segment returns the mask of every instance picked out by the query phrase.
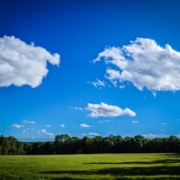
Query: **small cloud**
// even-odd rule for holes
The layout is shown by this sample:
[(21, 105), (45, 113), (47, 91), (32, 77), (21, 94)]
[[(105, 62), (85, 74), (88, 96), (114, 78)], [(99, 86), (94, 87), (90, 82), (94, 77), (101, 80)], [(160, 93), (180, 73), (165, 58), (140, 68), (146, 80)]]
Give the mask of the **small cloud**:
[(133, 120), (132, 123), (136, 123), (135, 124), (140, 122), (138, 121)]
[(84, 110), (80, 107), (74, 107), (75, 110), (79, 110), (83, 111)]
[(33, 121), (24, 120), (23, 122), (27, 124), (35, 124), (37, 122)]
[(114, 117), (126, 115), (132, 116), (136, 116), (136, 113), (130, 109), (129, 108), (121, 109), (120, 107), (106, 104), (102, 102), (99, 104), (92, 104), (88, 103), (88, 105), (85, 109), (89, 111), (91, 111), (91, 113), (87, 115), (92, 118), (97, 118), (101, 116), (102, 117)]
[(10, 127), (15, 128), (23, 128), (25, 126), (17, 124), (14, 124)]
[(125, 85), (122, 85), (118, 88), (123, 89), (125, 88)]
[(64, 128), (66, 126), (64, 124), (60, 124), (60, 127)]
[(52, 133), (46, 132), (45, 134), (50, 136), (54, 136), (54, 134)]
[(156, 97), (157, 93), (156, 95), (156, 91), (152, 91), (153, 96)]
[(163, 123), (161, 124), (163, 125), (167, 125), (167, 123), (165, 122)]
[(41, 129), (42, 134), (43, 133), (46, 133), (46, 130), (45, 129)]
[(50, 125), (46, 125), (46, 127), (50, 128), (51, 126)]
[(118, 87), (117, 86), (118, 81), (114, 80), (114, 82), (112, 79), (111, 83), (112, 83), (114, 87)]
[(44, 133), (48, 132), (44, 129), (42, 129), (37, 132), (38, 133)]
[(104, 121), (97, 121), (100, 123), (104, 123)]
[(47, 135), (51, 137), (49, 138), (54, 137), (54, 134), (50, 132), (48, 132), (44, 129), (42, 129), (37, 132), (38, 134), (42, 133)]
[(90, 136), (100, 136), (98, 135), (100, 134), (91, 132), (87, 135)]
[(91, 132), (87, 134), (82, 133), (81, 135), (84, 136), (100, 136), (100, 134)]
[(106, 86), (106, 82), (104, 81), (102, 81), (98, 79), (95, 80), (97, 81), (88, 81), (87, 83), (94, 85), (92, 86), (99, 88), (97, 87), (101, 88)]
[(23, 130), (22, 132), (28, 134), (28, 131), (27, 130)]
[(80, 127), (84, 128), (88, 128), (92, 126), (85, 124), (80, 124)]
[(150, 134), (144, 134), (142, 135), (143, 137), (152, 139), (157, 138), (168, 137), (170, 135), (160, 134), (154, 134), (148, 133)]
[(113, 122), (115, 121), (107, 120), (101, 120), (103, 121), (99, 121), (97, 122), (102, 123), (106, 122), (107, 123)]

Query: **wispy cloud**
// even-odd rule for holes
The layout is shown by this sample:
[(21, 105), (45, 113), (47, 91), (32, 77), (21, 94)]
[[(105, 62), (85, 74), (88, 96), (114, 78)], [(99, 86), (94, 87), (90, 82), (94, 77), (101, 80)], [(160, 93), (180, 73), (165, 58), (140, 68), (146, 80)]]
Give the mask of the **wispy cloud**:
[(64, 128), (66, 126), (64, 124), (60, 124), (60, 127)]
[(124, 89), (125, 87), (125, 85), (120, 85), (119, 87), (120, 89)]
[(17, 124), (14, 124), (10, 127), (15, 128), (23, 128), (25, 126)]
[(154, 96), (156, 91), (175, 91), (180, 90), (180, 65), (179, 61), (180, 57), (180, 52), (174, 50), (171, 46), (167, 44), (163, 47), (159, 46), (154, 40), (145, 38), (138, 38), (134, 41), (131, 41), (131, 44), (121, 47), (108, 47), (103, 51), (99, 54), (97, 58), (93, 60), (94, 63), (101, 60), (101, 58), (104, 58), (106, 64), (110, 64), (115, 66), (108, 67), (106, 71), (106, 78), (112, 81), (116, 80), (121, 83), (126, 82), (124, 81), (130, 82), (141, 91), (145, 87), (153, 92)]
[(79, 110), (83, 111), (83, 108), (79, 107), (74, 107), (75, 110)]
[(100, 120), (97, 122), (102, 123), (106, 122), (107, 123), (113, 122), (115, 121), (108, 120), (104, 120), (100, 121)]
[(24, 123), (29, 124), (35, 124), (37, 122), (33, 121), (23, 120)]
[(47, 75), (48, 71), (47, 66), (47, 62), (48, 62), (54, 65), (58, 65), (60, 61), (60, 55), (58, 54), (53, 54), (49, 53), (46, 49), (42, 47), (37, 47), (33, 45), (35, 44), (29, 44), (29, 45), (19, 39), (14, 37), (15, 36), (8, 37), (10, 36), (5, 36), (2, 38), (0, 38), (0, 62), (1, 60), (0, 67), (0, 84), (1, 88), (3, 86), (7, 87), (13, 84), (13, 85), (17, 86), (28, 85), (34, 88), (40, 85), (42, 81), (43, 77)]
[(135, 124), (139, 123), (139, 121), (132, 120), (134, 121), (131, 122)]
[(46, 125), (46, 127), (50, 128), (52, 126), (50, 125)]
[(126, 115), (132, 116), (136, 116), (136, 113), (128, 108), (122, 109), (117, 106), (109, 105), (102, 102), (99, 104), (92, 104), (88, 103), (88, 105), (85, 109), (89, 111), (91, 111), (91, 113), (87, 115), (92, 118), (96, 118), (101, 116), (104, 117), (114, 117)]
[(106, 82), (104, 81), (102, 81), (98, 79), (95, 80), (97, 81), (89, 81), (86, 83), (92, 84), (94, 87), (101, 88), (106, 86)]
[(169, 137), (169, 135), (161, 134), (154, 134), (148, 133), (150, 134), (145, 134), (141, 135), (144, 136), (146, 138), (150, 138), (151, 139), (156, 138)]
[(22, 132), (28, 134), (28, 131), (27, 130), (23, 130)]
[(101, 135), (95, 132), (91, 132), (87, 134), (82, 133), (82, 136), (99, 136)]
[(42, 133), (47, 135), (53, 138), (54, 136), (54, 134), (50, 132), (46, 132), (48, 131), (44, 129), (41, 129), (36, 133), (41, 134)]
[(86, 124), (80, 124), (80, 127), (85, 128), (87, 128), (92, 127), (90, 125)]

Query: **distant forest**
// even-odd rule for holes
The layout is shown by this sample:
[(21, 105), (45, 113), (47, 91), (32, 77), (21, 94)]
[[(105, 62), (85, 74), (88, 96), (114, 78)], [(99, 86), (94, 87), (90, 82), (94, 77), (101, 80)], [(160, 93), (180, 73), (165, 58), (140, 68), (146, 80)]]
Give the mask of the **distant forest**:
[(18, 141), (15, 137), (11, 136), (7, 137), (0, 136), (0, 155), (20, 155), (53, 154), (79, 154), (102, 153), (180, 153), (180, 138), (175, 136), (171, 136), (167, 138), (163, 137), (164, 138), (156, 138), (152, 139), (146, 138), (140, 135), (132, 137), (126, 137), (124, 138), (120, 136), (109, 135), (108, 137), (97, 136), (92, 138), (88, 137), (79, 138), (75, 136), (71, 137), (66, 134), (62, 134), (56, 136), (54, 141), (48, 142), (22, 142)]

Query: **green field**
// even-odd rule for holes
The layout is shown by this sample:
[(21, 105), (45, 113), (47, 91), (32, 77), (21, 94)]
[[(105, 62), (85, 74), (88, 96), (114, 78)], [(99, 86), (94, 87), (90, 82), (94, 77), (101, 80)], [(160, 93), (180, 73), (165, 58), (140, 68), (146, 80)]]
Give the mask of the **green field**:
[(16, 179), (21, 180), (38, 180), (53, 179), (51, 180), (70, 179), (76, 180), (79, 179), (104, 179), (146, 179), (180, 179), (180, 154), (98, 154), (92, 155), (55, 155), (19, 156), (0, 156), (0, 180), (12, 180)]

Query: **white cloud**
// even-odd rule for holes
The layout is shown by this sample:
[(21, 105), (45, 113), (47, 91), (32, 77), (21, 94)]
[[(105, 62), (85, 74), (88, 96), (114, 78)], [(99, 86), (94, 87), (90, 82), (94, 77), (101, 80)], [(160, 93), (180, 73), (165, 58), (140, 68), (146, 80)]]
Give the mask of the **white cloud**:
[(15, 128), (20, 128), (25, 127), (23, 125), (15, 124), (13, 124), (12, 127)]
[(118, 47), (112, 47), (106, 48), (103, 52), (99, 53), (98, 57), (93, 61), (94, 63), (101, 60), (101, 58), (104, 58), (106, 64), (114, 65), (115, 69), (111, 67), (107, 68), (105, 77), (112, 81), (117, 80), (121, 83), (125, 82), (130, 82), (141, 91), (145, 86), (149, 90), (151, 90), (156, 96), (155, 91), (175, 91), (180, 90), (180, 52), (174, 50), (168, 44), (163, 47), (159, 46), (154, 40), (145, 38), (137, 38), (135, 41), (131, 41), (131, 45), (123, 46), (122, 48)]
[(115, 88), (116, 86), (117, 88), (117, 85), (118, 81), (114, 80), (112, 80), (111, 82)]
[(126, 115), (132, 116), (136, 116), (136, 113), (128, 108), (122, 109), (117, 106), (114, 106), (106, 104), (102, 102), (99, 104), (92, 104), (88, 103), (88, 105), (85, 109), (89, 111), (91, 111), (91, 113), (87, 115), (92, 118), (96, 118), (100, 116), (105, 117), (114, 117)]
[(28, 134), (28, 131), (27, 130), (23, 130), (22, 132)]
[(99, 121), (97, 122), (102, 123), (106, 122), (107, 123), (113, 122), (115, 121), (107, 120), (101, 120), (103, 121)]
[(85, 128), (87, 128), (92, 127), (90, 125), (86, 124), (80, 124), (80, 127)]
[(96, 133), (91, 132), (87, 134), (82, 133), (83, 136), (100, 136), (100, 134), (99, 134), (95, 132)]
[(49, 137), (53, 137), (55, 135), (53, 133), (47, 132), (44, 134), (51, 136)]
[(91, 84), (95, 87), (100, 87), (98, 88), (105, 87), (106, 84), (107, 83), (98, 79), (95, 80), (97, 81), (88, 81), (87, 83)]
[(48, 132), (44, 129), (42, 129), (37, 132), (39, 133), (44, 133)]
[(84, 110), (80, 107), (74, 107), (75, 110), (79, 110), (83, 111)]
[(42, 133), (47, 135), (51, 137), (54, 137), (54, 134), (50, 132), (46, 132), (48, 131), (44, 129), (42, 129), (37, 132), (38, 134)]
[(46, 125), (46, 127), (50, 128), (51, 126), (50, 125)]
[(138, 121), (133, 120), (132, 123), (136, 123), (135, 124), (140, 122)]
[(15, 36), (8, 37), (10, 36), (5, 36), (2, 38), (0, 38), (0, 86), (3, 87), (3, 86), (7, 87), (13, 84), (13, 85), (17, 86), (28, 85), (34, 88), (40, 85), (42, 81), (43, 77), (47, 75), (48, 71), (47, 66), (47, 62), (48, 62), (54, 65), (58, 65), (60, 62), (60, 55), (55, 53), (53, 55), (44, 48), (36, 46), (33, 45), (35, 44), (29, 44), (29, 45), (19, 39), (14, 37)]
[(41, 132), (46, 133), (46, 130), (45, 129), (41, 129)]
[(100, 134), (91, 132), (87, 134), (89, 135), (87, 136), (100, 136), (98, 135)]
[(162, 125), (167, 125), (167, 123), (162, 123)]
[(121, 86), (118, 88), (123, 89), (125, 88), (125, 85), (119, 85)]
[(60, 127), (64, 128), (66, 126), (64, 124), (60, 124)]
[(160, 134), (153, 134), (149, 133), (151, 134), (144, 134), (142, 135), (143, 137), (152, 139), (157, 138), (168, 137), (170, 135)]
[(35, 124), (37, 122), (33, 121), (24, 120), (23, 122), (27, 124)]

